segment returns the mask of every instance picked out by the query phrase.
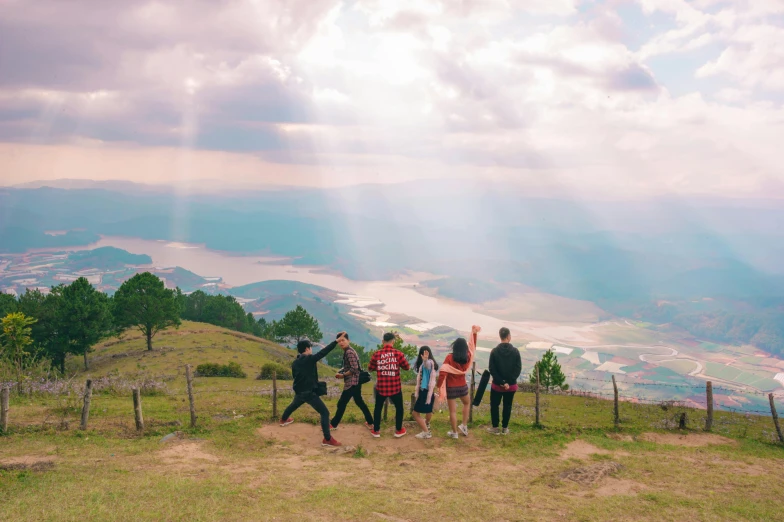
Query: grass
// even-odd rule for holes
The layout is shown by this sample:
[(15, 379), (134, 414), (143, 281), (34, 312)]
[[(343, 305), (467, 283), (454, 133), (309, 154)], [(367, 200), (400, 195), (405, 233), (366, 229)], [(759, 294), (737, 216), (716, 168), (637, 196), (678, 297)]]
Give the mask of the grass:
[(294, 351), (262, 339), (203, 323), (184, 321), (179, 329), (170, 329), (160, 333), (154, 339), (154, 351), (147, 351), (144, 338), (134, 332), (130, 332), (120, 340), (114, 339), (96, 346), (90, 356), (90, 370), (85, 374), (94, 378), (114, 372), (125, 375), (142, 372), (152, 375), (180, 375), (185, 364), (189, 364), (194, 368), (200, 364), (237, 362), (252, 377), (258, 375), (261, 365), (274, 360), (288, 365), (295, 355)]
[[(438, 517), (460, 520), (783, 520), (779, 503), (784, 493), (784, 446), (775, 443), (771, 418), (716, 412), (713, 432), (730, 438), (732, 443), (690, 448), (644, 441), (642, 433), (676, 433), (671, 427), (682, 411), (687, 411), (690, 436), (700, 435), (705, 413), (699, 410), (620, 403), (621, 427), (614, 430), (611, 402), (574, 396), (542, 395), (542, 428), (534, 427), (534, 396), (521, 393), (516, 396), (510, 437), (493, 436), (481, 429), (489, 423), (488, 398), (476, 409), (470, 438), (446, 440), (448, 416), (437, 413), (433, 420), (433, 440), (413, 441), (414, 429), (400, 447), (389, 437), (387, 449), (377, 450), (373, 438), (344, 454), (323, 453), (317, 444), (288, 442), (258, 433), (271, 417), (270, 382), (250, 379), (196, 378), (197, 428), (189, 428), (189, 412), (181, 365), (206, 354), (220, 363), (238, 353), (254, 364), (279, 355), (216, 331), (198, 333), (202, 326), (186, 325), (187, 335), (163, 337), (160, 346), (170, 345), (186, 354), (181, 357), (157, 356), (148, 362), (172, 376), (168, 394), (144, 396), (145, 433), (135, 433), (131, 396), (97, 393), (93, 398), (88, 431), (75, 430), (79, 412), (79, 401), (11, 396), (11, 432), (0, 438), (0, 461), (26, 456), (54, 460), (54, 471), (0, 471), (0, 520), (301, 520), (304, 516), (311, 520), (431, 520)], [(613, 460), (623, 465), (622, 470), (592, 487), (559, 479), (564, 470)], [(578, 439), (602, 451), (583, 459), (565, 455), (566, 446)], [(107, 353), (129, 353), (119, 362), (141, 358), (143, 349), (121, 344), (105, 347)], [(160, 443), (162, 437), (179, 429), (193, 444)], [(316, 413), (305, 406), (296, 413), (297, 422), (317, 424)], [(352, 403), (343, 423), (361, 423), (361, 416)], [(97, 362), (93, 372), (110, 371), (114, 365)], [(171, 453), (191, 447), (199, 451), (193, 455)], [(335, 410), (336, 396), (326, 398), (330, 412)], [(279, 411), (291, 400), (282, 392)], [(61, 429), (63, 418), (70, 421), (69, 429)], [(134, 365), (120, 367), (135, 372)]]

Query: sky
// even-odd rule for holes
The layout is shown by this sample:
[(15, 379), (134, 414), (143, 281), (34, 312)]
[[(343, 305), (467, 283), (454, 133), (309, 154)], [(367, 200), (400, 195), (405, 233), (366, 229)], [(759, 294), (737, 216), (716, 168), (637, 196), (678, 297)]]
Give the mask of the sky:
[(327, 187), (433, 179), (490, 181), (540, 193), (638, 197), (666, 194), (784, 199), (784, 173), (778, 152), (784, 131), (784, 2), (780, 0), (194, 0), (184, 1), (0, 0), (0, 184), (11, 185), (42, 179), (104, 179), (225, 187), (285, 185)]

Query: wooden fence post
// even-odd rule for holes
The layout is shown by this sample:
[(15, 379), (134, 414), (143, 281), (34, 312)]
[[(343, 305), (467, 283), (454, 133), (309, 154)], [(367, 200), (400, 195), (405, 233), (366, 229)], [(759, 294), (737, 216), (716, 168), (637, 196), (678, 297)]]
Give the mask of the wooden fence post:
[(470, 386), (470, 400), (469, 419), (469, 423), (473, 425), (473, 403), (475, 395), (475, 382), (476, 364), (475, 360), (472, 365), (471, 381)]
[(707, 415), (706, 419), (705, 430), (709, 432), (712, 430), (714, 404), (713, 400), (712, 381), (707, 381), (706, 386)]
[(9, 402), (10, 391), (8, 387), (3, 387), (0, 391), (0, 430), (5, 434), (8, 430)]
[(784, 443), (784, 435), (780, 426), (778, 417), (774, 401), (774, 395), (770, 392), (769, 397), (770, 406), (773, 420), (780, 442)]
[(191, 428), (195, 427), (197, 418), (195, 409), (195, 405), (193, 395), (191, 366), (188, 364), (185, 365), (186, 372), (186, 376), (187, 390), (189, 402), (190, 412)]
[(273, 419), (278, 419), (277, 396), (277, 384), (276, 371), (273, 371), (272, 376), (272, 415)]
[(80, 426), (81, 430), (86, 430), (88, 422), (92, 391), (92, 380), (88, 379), (86, 382), (81, 418), (81, 422)]
[(409, 412), (412, 419), (413, 419), (413, 415), (414, 409), (416, 402), (416, 393), (412, 391), (411, 397), (410, 410)]
[(535, 397), (535, 407), (536, 423), (535, 421), (536, 426), (540, 426), (540, 382), (539, 363), (536, 363), (535, 367), (536, 371), (536, 376), (537, 376), (536, 380)]
[(132, 389), (133, 397), (135, 419), (135, 423), (137, 431), (142, 432), (144, 429), (144, 425), (142, 411), (141, 397), (139, 389), (135, 388)]
[(614, 391), (614, 422), (615, 428), (619, 427), (620, 420), (619, 415), (619, 396), (618, 389), (615, 377), (615, 375), (612, 375), (612, 380)]
[(680, 430), (684, 430), (686, 429), (687, 419), (687, 414), (686, 412), (682, 412), (680, 417), (679, 420), (679, 428)]

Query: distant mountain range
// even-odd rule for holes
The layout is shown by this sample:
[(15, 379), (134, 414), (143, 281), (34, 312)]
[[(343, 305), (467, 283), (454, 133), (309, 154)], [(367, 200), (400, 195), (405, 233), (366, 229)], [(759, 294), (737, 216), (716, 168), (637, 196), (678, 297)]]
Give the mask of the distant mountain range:
[[(643, 201), (585, 201), (575, 198), (547, 199), (526, 197), (512, 187), (464, 182), (426, 182), (395, 185), (369, 185), (333, 190), (301, 189), (183, 195), (176, 191), (129, 190), (126, 185), (97, 188), (11, 188), (0, 194), (0, 252), (19, 252), (32, 248), (90, 244), (99, 235), (116, 235), (204, 244), (213, 249), (239, 253), (263, 253), (293, 258), (295, 264), (324, 266), (354, 279), (387, 279), (408, 270), (451, 277), (433, 284), (440, 293), (475, 303), (502, 296), (508, 282), (520, 283), (547, 293), (596, 303), (602, 308), (618, 314), (651, 317), (651, 304), (666, 302), (685, 312), (690, 302), (711, 299), (733, 304), (733, 313), (764, 314), (775, 322), (784, 309), (784, 205), (771, 201), (660, 198)], [(61, 236), (46, 235), (49, 230), (69, 231)], [(460, 281), (473, 282), (466, 290)]]

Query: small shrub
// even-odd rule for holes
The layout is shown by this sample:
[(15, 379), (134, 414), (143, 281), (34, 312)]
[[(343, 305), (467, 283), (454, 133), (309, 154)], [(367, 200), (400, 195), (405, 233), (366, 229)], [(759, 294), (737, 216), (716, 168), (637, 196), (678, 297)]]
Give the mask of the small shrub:
[(271, 380), (274, 372), (276, 373), (276, 378), (280, 380), (292, 380), (292, 376), (291, 369), (279, 363), (271, 362), (265, 364), (261, 367), (261, 371), (257, 378), (259, 380)]
[(354, 458), (366, 458), (367, 456), (367, 450), (364, 449), (361, 445), (357, 445), (356, 449), (352, 456)]
[(230, 362), (229, 364), (223, 365), (215, 363), (207, 363), (196, 366), (196, 376), (201, 377), (223, 377), (246, 378), (247, 374), (243, 371), (241, 366), (235, 362)]

